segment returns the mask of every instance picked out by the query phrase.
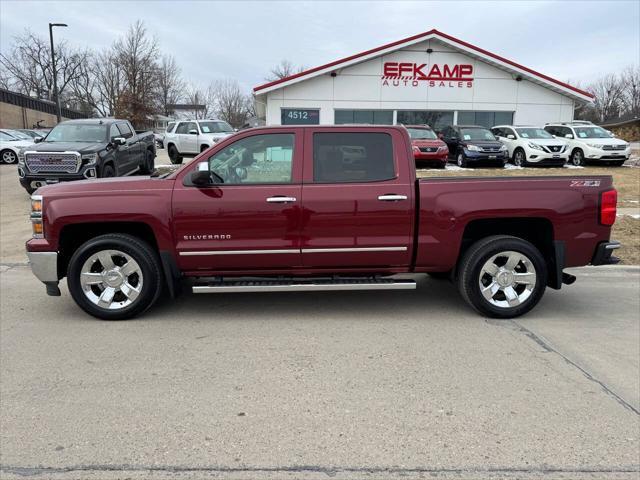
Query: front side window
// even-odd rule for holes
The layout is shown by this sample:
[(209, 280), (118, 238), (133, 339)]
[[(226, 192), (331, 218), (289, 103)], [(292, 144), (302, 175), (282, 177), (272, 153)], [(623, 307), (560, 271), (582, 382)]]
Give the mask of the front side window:
[(462, 128), (461, 133), (462, 139), (466, 141), (480, 141), (484, 140), (487, 141), (495, 141), (496, 139), (492, 132), (488, 129), (474, 128)]
[(214, 179), (219, 183), (236, 185), (241, 184), (284, 184), (292, 182), (292, 164), (294, 148), (294, 134), (268, 134), (246, 137), (233, 143), (209, 158), (209, 169), (213, 174)]
[(133, 133), (127, 123), (119, 123), (118, 122), (117, 127), (121, 133), (124, 138), (130, 138), (133, 134)]
[(171, 134), (176, 124), (175, 122), (169, 122), (167, 125), (166, 132)]
[(110, 139), (113, 139), (117, 137), (120, 137), (121, 135), (120, 131), (118, 129), (114, 123), (110, 128)]
[(352, 133), (315, 133), (313, 137), (313, 159), (314, 181), (320, 183), (369, 182), (383, 181), (395, 178), (395, 169), (391, 136), (386, 133)]

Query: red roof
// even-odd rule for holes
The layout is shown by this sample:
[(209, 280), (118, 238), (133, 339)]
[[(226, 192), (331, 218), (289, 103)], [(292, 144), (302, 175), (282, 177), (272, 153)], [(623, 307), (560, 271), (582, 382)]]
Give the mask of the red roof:
[(253, 91), (258, 92), (267, 88), (329, 68), (384, 50), (431, 35), (438, 36), (452, 43), (460, 45), (524, 71), (534, 76), (593, 99), (595, 96), (590, 93), (536, 71), (476, 46), (434, 29), (428, 31), (374, 48), (319, 66), (273, 81), (254, 87)]

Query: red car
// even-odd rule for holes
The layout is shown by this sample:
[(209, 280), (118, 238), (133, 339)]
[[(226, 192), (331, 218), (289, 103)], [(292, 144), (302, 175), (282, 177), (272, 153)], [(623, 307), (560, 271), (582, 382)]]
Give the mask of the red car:
[(412, 149), (416, 163), (427, 164), (440, 168), (445, 168), (448, 158), (449, 151), (445, 142), (440, 140), (432, 128), (427, 125), (406, 125), (412, 144)]
[[(285, 126), (248, 129), (222, 140), (176, 172), (164, 175), (64, 182), (39, 188), (32, 198), (33, 237), (26, 246), (33, 273), (46, 285), (49, 295), (60, 295), (59, 280), (66, 276), (70, 294), (83, 310), (102, 319), (125, 319), (142, 313), (160, 298), (176, 296), (183, 286), (199, 293), (416, 289), (416, 281), (395, 274), (447, 275), (457, 282), (462, 298), (482, 314), (506, 319), (527, 313), (541, 299), (546, 287), (557, 289), (576, 280), (563, 268), (617, 263), (611, 253), (621, 245), (609, 239), (616, 216), (616, 193), (610, 176), (504, 177), (417, 178), (408, 130), (398, 126)], [(418, 294), (431, 297), (428, 287)]]

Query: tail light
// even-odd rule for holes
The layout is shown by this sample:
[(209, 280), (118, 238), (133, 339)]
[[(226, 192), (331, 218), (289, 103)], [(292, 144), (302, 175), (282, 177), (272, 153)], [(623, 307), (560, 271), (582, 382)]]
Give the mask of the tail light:
[(601, 194), (600, 205), (600, 222), (601, 224), (610, 226), (613, 225), (616, 219), (617, 208), (617, 191), (615, 189), (606, 191)]

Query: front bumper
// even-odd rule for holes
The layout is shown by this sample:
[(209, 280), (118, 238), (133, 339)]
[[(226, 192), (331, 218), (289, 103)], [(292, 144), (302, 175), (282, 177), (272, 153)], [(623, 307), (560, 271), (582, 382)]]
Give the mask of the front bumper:
[(45, 285), (47, 294), (51, 296), (60, 296), (60, 291), (58, 285), (59, 281), (58, 272), (58, 252), (33, 252), (27, 251), (27, 255), (29, 260), (29, 264), (34, 275)]
[(603, 150), (588, 147), (584, 149), (585, 160), (590, 161), (616, 161), (628, 160), (631, 154), (631, 150), (629, 147), (625, 150)]
[(547, 166), (562, 166), (566, 163), (568, 159), (568, 155), (566, 153), (560, 154), (551, 154), (543, 152), (535, 151), (529, 151), (527, 154), (527, 162), (532, 165)]
[(414, 153), (414, 157), (415, 161), (437, 163), (442, 164), (446, 164), (448, 160), (448, 152), (435, 152), (431, 153), (421, 152), (419, 153)]
[(494, 152), (479, 152), (467, 150), (464, 150), (464, 154), (467, 161), (474, 162), (501, 163), (503, 164), (507, 162), (509, 158), (508, 151)]
[(615, 241), (610, 241), (608, 242), (602, 242), (598, 244), (591, 262), (592, 265), (605, 265), (616, 264), (620, 262), (619, 258), (612, 255), (613, 251), (618, 249), (622, 246), (619, 242)]
[(44, 174), (35, 174), (28, 172), (24, 165), (19, 165), (18, 170), (19, 181), (23, 188), (31, 188), (35, 189), (45, 185), (68, 181), (93, 179), (97, 178), (97, 171), (95, 165), (84, 167), (77, 173), (69, 174), (52, 172)]

